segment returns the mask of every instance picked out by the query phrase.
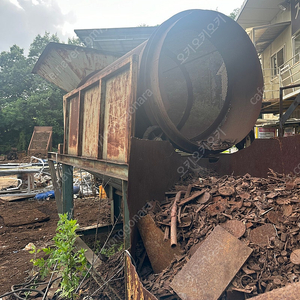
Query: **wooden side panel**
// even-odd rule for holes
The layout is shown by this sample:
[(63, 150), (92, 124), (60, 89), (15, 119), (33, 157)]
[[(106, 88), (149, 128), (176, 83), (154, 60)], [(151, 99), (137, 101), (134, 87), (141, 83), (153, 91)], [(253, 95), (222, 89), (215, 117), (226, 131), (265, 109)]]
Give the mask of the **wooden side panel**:
[(78, 140), (79, 120), (79, 94), (77, 94), (69, 100), (69, 120), (68, 147), (68, 154), (71, 154), (76, 155), (78, 150)]
[(131, 102), (131, 77), (130, 66), (128, 63), (128, 67), (106, 80), (105, 89), (105, 107), (104, 120), (103, 143), (103, 158), (114, 161), (123, 162), (127, 162), (129, 140), (131, 132), (129, 110), (129, 106)]
[(101, 93), (99, 83), (83, 91), (84, 95), (83, 96), (83, 113), (82, 136), (82, 156), (89, 157), (97, 158), (98, 156), (99, 137), (100, 115), (100, 95)]

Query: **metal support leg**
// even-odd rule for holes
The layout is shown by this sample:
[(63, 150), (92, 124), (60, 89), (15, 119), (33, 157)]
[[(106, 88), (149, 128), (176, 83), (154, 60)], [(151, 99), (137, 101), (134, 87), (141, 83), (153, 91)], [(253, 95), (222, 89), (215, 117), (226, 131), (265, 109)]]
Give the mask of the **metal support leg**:
[(52, 182), (55, 194), (55, 198), (58, 212), (59, 214), (63, 213), (63, 209), (61, 192), (61, 188), (59, 185), (57, 176), (55, 168), (53, 161), (49, 160), (48, 163), (51, 175)]
[(131, 230), (127, 230), (125, 229), (130, 228), (129, 219), (130, 221), (129, 212), (127, 201), (127, 189), (128, 185), (127, 181), (122, 181), (122, 186), (123, 204), (123, 223), (124, 239), (124, 243), (125, 249), (129, 249), (131, 244), (131, 238), (130, 236)]
[(28, 184), (27, 190), (28, 194), (29, 194), (31, 190), (31, 180), (30, 173), (28, 173), (28, 178), (27, 176)]
[(69, 219), (73, 218), (73, 210), (74, 206), (73, 201), (73, 167), (68, 165), (62, 164), (62, 186), (63, 192), (62, 190), (63, 202), (63, 213), (68, 213)]
[(121, 198), (120, 196), (116, 194), (116, 189), (111, 186), (109, 186), (109, 188), (108, 195), (111, 200), (112, 198), (111, 205), (111, 222), (113, 225), (118, 217), (119, 217), (121, 209)]

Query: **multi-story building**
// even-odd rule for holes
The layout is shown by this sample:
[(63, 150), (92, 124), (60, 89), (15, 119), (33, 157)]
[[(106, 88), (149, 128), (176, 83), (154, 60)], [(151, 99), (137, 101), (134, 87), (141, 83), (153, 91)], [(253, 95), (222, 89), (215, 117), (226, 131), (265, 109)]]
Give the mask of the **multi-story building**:
[[(299, 84), (299, 87), (294, 87), (282, 90), (283, 106), (283, 113), (290, 107), (300, 92), (300, 0), (245, 0), (236, 19), (236, 20), (246, 31), (256, 47), (262, 66), (265, 85), (262, 113), (267, 114), (279, 114), (279, 109), (280, 87), (282, 87)], [(298, 106), (290, 117), (300, 118), (300, 110)]]

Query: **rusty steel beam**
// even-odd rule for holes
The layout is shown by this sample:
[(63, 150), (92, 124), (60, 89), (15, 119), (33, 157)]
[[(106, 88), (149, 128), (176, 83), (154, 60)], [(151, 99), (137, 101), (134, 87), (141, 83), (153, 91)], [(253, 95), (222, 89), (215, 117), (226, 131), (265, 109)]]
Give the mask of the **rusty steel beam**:
[(104, 175), (123, 180), (128, 181), (128, 165), (123, 163), (113, 162), (91, 158), (81, 157), (63, 154), (60, 154), (52, 152), (48, 154), (48, 159), (60, 163), (77, 167), (79, 168), (95, 174)]

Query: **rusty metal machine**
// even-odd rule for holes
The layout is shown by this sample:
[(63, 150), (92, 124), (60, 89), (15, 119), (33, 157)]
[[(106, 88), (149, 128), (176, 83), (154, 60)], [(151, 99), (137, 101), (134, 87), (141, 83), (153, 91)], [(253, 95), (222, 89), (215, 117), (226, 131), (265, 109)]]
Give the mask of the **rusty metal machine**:
[[(160, 25), (147, 41), (121, 57), (92, 49), (51, 43), (45, 50), (36, 65), (34, 71), (67, 91), (64, 100), (64, 136), (63, 151), (49, 154), (49, 162), (57, 161), (63, 165), (62, 195), (56, 188), (57, 203), (60, 212), (72, 211), (73, 204), (72, 187), (72, 166), (86, 170), (102, 178), (109, 186), (109, 197), (113, 199), (113, 211), (116, 216), (122, 208), (124, 226), (130, 226), (130, 230), (125, 230), (125, 246), (133, 257), (137, 234), (136, 224), (130, 222), (135, 214), (151, 199), (163, 200), (165, 191), (169, 188), (187, 172), (198, 165), (214, 169), (221, 174), (244, 174), (248, 172), (255, 176), (265, 176), (269, 167), (279, 172), (290, 172), (298, 159), (295, 155), (288, 160), (283, 154), (291, 146), (298, 148), (299, 138), (272, 140), (256, 140), (250, 147), (229, 155), (219, 153), (243, 139), (253, 127), (260, 113), (263, 89), (263, 76), (255, 48), (245, 31), (232, 19), (218, 12), (202, 10), (188, 10), (174, 16)], [(127, 299), (157, 299), (141, 286), (134, 267), (128, 258), (127, 263)], [(261, 156), (265, 153), (269, 153), (262, 161)]]

